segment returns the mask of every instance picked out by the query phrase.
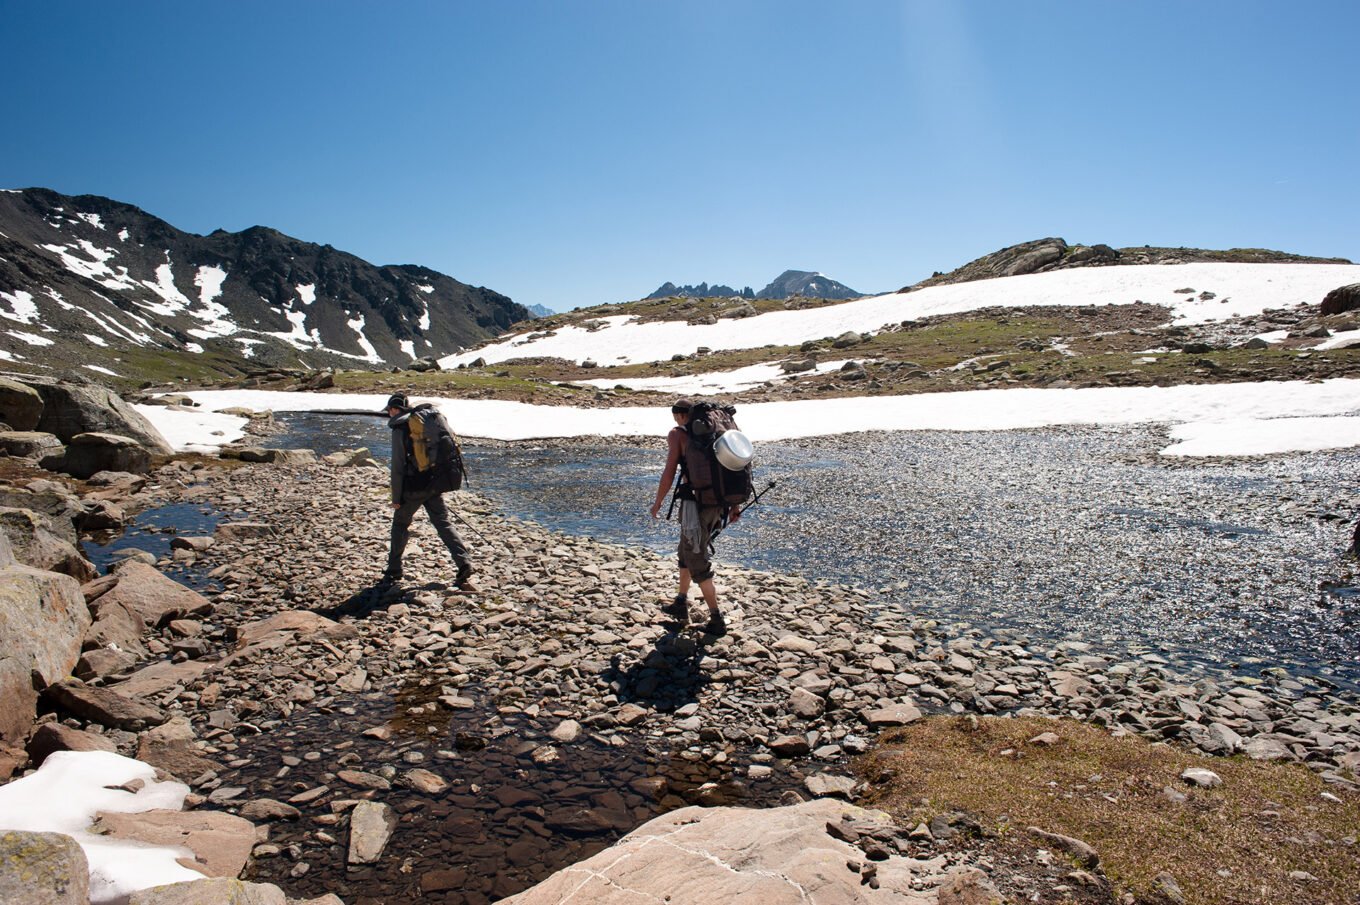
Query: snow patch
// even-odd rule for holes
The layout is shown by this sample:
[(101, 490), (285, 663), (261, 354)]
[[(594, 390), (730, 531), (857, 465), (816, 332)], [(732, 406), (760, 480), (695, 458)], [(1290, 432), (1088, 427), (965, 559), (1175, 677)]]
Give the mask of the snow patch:
[(118, 232), (117, 236), (120, 241), (126, 242), (130, 235), (129, 231), (125, 227)]
[(22, 324), (31, 324), (39, 317), (39, 311), (31, 293), (21, 290), (15, 290), (13, 294), (0, 291), (0, 300), (7, 301), (10, 311), (0, 310), (0, 315), (6, 318)]
[[(757, 442), (874, 431), (950, 430), (957, 431), (988, 431), (1070, 425), (1186, 424), (1279, 419), (1283, 441), (1288, 442), (1287, 424), (1302, 418), (1360, 417), (1360, 379), (1334, 378), (1316, 382), (1290, 381), (1150, 387), (1112, 387), (1079, 389), (1027, 388), (743, 404), (740, 417), (744, 432)], [(496, 400), (443, 399), (427, 397), (417, 401), (435, 401), (463, 435), (508, 440), (587, 436), (643, 436), (663, 433), (673, 422), (666, 407), (628, 407), (597, 409), (543, 406)], [(238, 405), (258, 410), (378, 411), (386, 395), (299, 393), (272, 391), (190, 391), (189, 395), (210, 412)], [(1213, 454), (1256, 454), (1246, 442), (1238, 450)], [(161, 412), (144, 411), (159, 428)]]
[[(92, 834), (88, 831), (97, 812), (136, 813), (159, 809), (180, 810), (190, 789), (181, 783), (156, 781), (156, 769), (144, 763), (105, 751), (59, 751), (48, 756), (38, 771), (0, 787), (0, 830), (61, 833), (73, 837), (84, 851), (90, 867), (90, 900), (93, 905), (125, 901), (132, 892), (158, 885), (201, 879), (203, 875), (175, 862), (190, 853), (182, 847), (151, 845)], [(143, 785), (133, 793), (122, 787), (139, 780)]]
[(94, 345), (102, 347), (107, 347), (108, 343), (103, 338), (93, 334), (81, 334), (89, 342)]
[(98, 365), (86, 364), (83, 367), (100, 373), (115, 377), (119, 377), (122, 375), (119, 375), (113, 371)]
[(404, 340), (399, 343), (401, 351), (414, 361), (417, 357), (414, 350), (414, 342), (410, 340)]
[[(80, 240), (76, 246), (43, 245), (41, 248), (56, 255), (66, 269), (112, 289), (129, 290), (139, 288), (139, 284), (129, 277), (127, 268), (121, 266), (116, 270), (106, 263), (117, 253), (108, 249), (101, 249), (86, 240)], [(78, 256), (77, 251), (81, 252), (89, 258)]]
[(434, 292), (434, 286), (427, 284), (421, 284), (416, 287), (419, 291), (426, 294), (430, 294)]
[[(931, 287), (911, 292), (889, 294), (799, 311), (782, 310), (711, 325), (690, 325), (682, 321), (636, 322), (624, 315), (599, 318), (600, 328), (590, 331), (578, 326), (562, 328), (554, 335), (526, 341), (527, 331), (486, 346), (451, 355), (439, 361), (446, 370), (482, 357), (492, 363), (519, 357), (546, 356), (580, 362), (587, 359), (632, 362), (662, 361), (704, 345), (715, 350), (755, 349), (768, 344), (789, 345), (836, 336), (851, 330), (863, 333), (923, 317), (961, 313), (989, 307), (1116, 305), (1140, 301), (1169, 307), (1173, 323), (1198, 324), (1256, 315), (1269, 308), (1289, 308), (1318, 301), (1335, 286), (1360, 282), (1360, 265), (1300, 264), (1228, 264), (1202, 263), (1170, 266), (1129, 265), (1073, 269)], [(1204, 300), (1197, 293), (1212, 290), (1218, 297)], [(1183, 288), (1194, 288), (1196, 294), (1176, 293)]]
[(1339, 348), (1348, 344), (1360, 341), (1360, 330), (1353, 330), (1349, 331), (1339, 331), (1313, 348), (1320, 350), (1325, 350)]
[(91, 213), (77, 213), (77, 217), (95, 227), (102, 230), (105, 228), (100, 215)]
[(173, 316), (190, 308), (192, 304), (189, 299), (180, 292), (174, 282), (172, 267), (167, 250), (166, 255), (166, 263), (159, 265), (155, 273), (156, 281), (143, 281), (142, 285), (149, 289), (164, 300), (165, 304), (136, 302), (141, 308), (162, 316)]
[(30, 345), (37, 346), (50, 346), (54, 344), (53, 340), (43, 337), (17, 331), (8, 331), (8, 335), (16, 338)]
[(346, 321), (347, 325), (357, 334), (359, 346), (367, 353), (361, 359), (372, 363), (381, 364), (383, 360), (364, 333), (366, 322), (365, 316), (361, 314), (355, 319)]
[(315, 302), (316, 298), (315, 284), (304, 284), (296, 286), (296, 290), (303, 305), (309, 306)]

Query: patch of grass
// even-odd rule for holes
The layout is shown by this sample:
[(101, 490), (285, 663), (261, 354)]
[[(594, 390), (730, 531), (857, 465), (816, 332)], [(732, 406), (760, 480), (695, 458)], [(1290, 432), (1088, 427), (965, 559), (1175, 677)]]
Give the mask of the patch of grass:
[[(875, 750), (855, 763), (857, 771), (873, 783), (866, 803), (886, 810), (908, 825), (961, 809), (1000, 834), (1000, 845), (1033, 849), (1037, 842), (1024, 831), (1031, 826), (1083, 840), (1096, 849), (1116, 892), (1150, 897), (1156, 875), (1164, 871), (1175, 877), (1190, 905), (1242, 905), (1246, 903), (1352, 903), (1360, 886), (1360, 795), (1330, 788), (1304, 767), (1202, 757), (1136, 737), (1116, 738), (1096, 727), (1069, 720), (931, 717), (884, 736)], [(1207, 767), (1222, 777), (1223, 785), (1214, 789), (1192, 788), (1178, 778), (1186, 767)], [(1051, 748), (1029, 742), (1045, 731), (1059, 736)], [(1162, 792), (1169, 787), (1188, 796), (1180, 803)], [(1295, 870), (1309, 873), (1314, 880), (1290, 879)], [(1324, 791), (1341, 798), (1339, 802), (1322, 798)]]

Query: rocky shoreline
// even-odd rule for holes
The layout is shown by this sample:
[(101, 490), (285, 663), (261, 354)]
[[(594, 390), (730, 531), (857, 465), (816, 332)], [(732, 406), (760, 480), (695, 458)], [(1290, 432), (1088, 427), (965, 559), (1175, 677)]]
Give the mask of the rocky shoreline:
[[(63, 750), (112, 750), (137, 757), (191, 785), (190, 814), (229, 812), (243, 852), (222, 874), (271, 881), (295, 894), (339, 893), (352, 902), (485, 902), (517, 893), (662, 814), (691, 805), (771, 805), (811, 798), (854, 798), (861, 787), (851, 760), (871, 748), (876, 732), (936, 713), (1063, 716), (1213, 754), (1302, 763), (1339, 789), (1359, 790), (1360, 719), (1354, 702), (1322, 680), (1267, 670), (1260, 676), (1182, 670), (1155, 654), (1120, 659), (1073, 641), (1033, 646), (1014, 634), (913, 616), (909, 591), (875, 591), (732, 567), (717, 571), (730, 632), (717, 638), (669, 621), (658, 612), (675, 582), (672, 557), (561, 534), (497, 513), (489, 501), (463, 491), (451, 498), (476, 555), (480, 594), (455, 593), (450, 562), (426, 521), (418, 518), (402, 586), (376, 587), (390, 525), (385, 472), (360, 451), (317, 457), (295, 450), (246, 454), (246, 461), (174, 460), (146, 477), (102, 472), (79, 484), (9, 472), (8, 511), (46, 513), (6, 524), (21, 569), (59, 569), (90, 612), (71, 626), (83, 651), (74, 680), (51, 675), (26, 750), (9, 749), (7, 773)], [(53, 513), (80, 513), (83, 528), (116, 527), (132, 512), (177, 504), (226, 513), (211, 536), (175, 536), (168, 556), (133, 552), (103, 577), (70, 546), (52, 540)], [(1012, 878), (949, 836), (947, 821), (938, 833), (883, 829), (851, 836), (885, 843), (884, 855), (912, 861), (896, 878), (903, 890), (943, 901), (965, 867), (983, 867), (973, 879), (1006, 890)], [(163, 577), (170, 566), (204, 576), (202, 595)], [(879, 874), (856, 867), (854, 882), (874, 891)]]

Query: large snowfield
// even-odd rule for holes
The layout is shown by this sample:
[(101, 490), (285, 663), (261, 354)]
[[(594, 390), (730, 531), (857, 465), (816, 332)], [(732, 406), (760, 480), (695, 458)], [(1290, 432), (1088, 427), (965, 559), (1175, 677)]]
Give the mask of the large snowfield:
[[(590, 359), (602, 366), (669, 360), (675, 354), (691, 354), (700, 346), (716, 350), (750, 349), (770, 345), (793, 345), (853, 331), (864, 333), (912, 319), (997, 307), (1114, 305), (1139, 301), (1171, 308), (1174, 323), (1199, 324), (1258, 314), (1265, 310), (1317, 303), (1333, 288), (1360, 281), (1360, 265), (1202, 263), (1178, 265), (1135, 265), (1071, 269), (932, 287), (908, 293), (896, 293), (800, 311), (778, 311), (747, 318), (723, 320), (713, 325), (690, 325), (683, 321), (637, 322), (627, 315), (603, 316), (601, 328), (563, 327), (552, 335), (529, 340), (535, 328), (490, 345), (443, 358), (440, 363), (445, 369), (484, 358), (489, 363), (529, 357), (556, 357), (579, 363)], [(1200, 299), (1206, 291), (1215, 297)]]
[[(942, 286), (799, 311), (781, 311), (706, 327), (678, 321), (638, 323), (623, 315), (603, 319), (607, 325), (595, 332), (571, 326), (530, 342), (522, 335), (444, 359), (445, 368), (480, 358), (499, 362), (513, 357), (546, 356), (604, 364), (660, 360), (704, 346), (717, 350), (793, 344), (852, 331), (865, 332), (913, 318), (987, 308), (1039, 305), (1111, 305), (1141, 301), (1168, 306), (1176, 323), (1203, 323), (1320, 301), (1331, 288), (1360, 280), (1358, 265), (1189, 264), (1087, 268)], [(1360, 380), (1335, 379), (1317, 382), (1275, 382), (1089, 389), (1023, 388), (743, 404), (738, 417), (744, 430), (757, 442), (870, 431), (952, 430), (983, 431), (1068, 425), (1168, 424), (1167, 455), (1194, 456), (1254, 455), (1360, 446)], [(546, 407), (503, 401), (424, 397), (414, 400), (437, 402), (461, 435), (500, 440), (661, 435), (673, 424), (665, 406), (605, 408)], [(209, 450), (241, 437), (245, 419), (219, 412), (234, 406), (273, 411), (379, 411), (385, 395), (241, 391), (193, 391), (201, 412), (141, 406), (175, 448)], [(734, 370), (683, 377), (638, 378), (629, 385), (677, 394), (720, 395), (783, 377), (773, 361)], [(619, 381), (601, 378), (590, 383), (607, 387)]]

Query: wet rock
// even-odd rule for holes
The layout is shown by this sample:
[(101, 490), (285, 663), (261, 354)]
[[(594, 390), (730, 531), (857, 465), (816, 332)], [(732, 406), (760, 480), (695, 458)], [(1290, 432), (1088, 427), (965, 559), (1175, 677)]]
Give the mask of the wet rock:
[(357, 803), (350, 815), (350, 834), (347, 861), (350, 865), (372, 864), (379, 860), (397, 824), (397, 814), (386, 804), (365, 800)]
[(301, 811), (294, 806), (268, 798), (253, 799), (241, 807), (239, 813), (242, 818), (252, 821), (269, 822), (279, 820), (293, 820), (301, 817)]
[(89, 898), (89, 866), (81, 846), (71, 837), (65, 834), (4, 831), (0, 833), (0, 902), (28, 905), (87, 905)]

